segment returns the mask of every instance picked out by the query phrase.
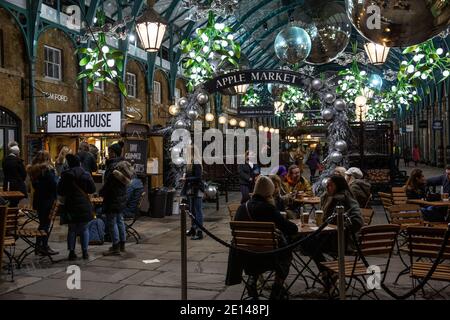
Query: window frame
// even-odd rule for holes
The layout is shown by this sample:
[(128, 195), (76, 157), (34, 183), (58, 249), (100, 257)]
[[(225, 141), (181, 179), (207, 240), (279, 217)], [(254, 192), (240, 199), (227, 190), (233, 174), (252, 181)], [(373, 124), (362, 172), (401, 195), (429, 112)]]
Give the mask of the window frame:
[[(53, 80), (62, 81), (62, 50), (48, 45), (44, 45), (44, 74), (46, 79), (49, 79)], [(50, 61), (46, 60), (46, 53), (48, 49), (59, 53), (59, 64), (53, 61)], [(55, 69), (53, 69), (56, 66), (58, 66), (58, 78), (53, 76), (49, 76), (48, 73), (48, 65), (50, 64), (52, 65), (52, 72), (54, 73)]]
[(4, 68), (4, 40), (3, 29), (0, 29), (0, 67), (3, 68)]
[[(162, 102), (161, 82), (155, 80), (154, 82), (153, 80), (153, 103), (156, 104), (161, 104)], [(156, 93), (156, 87), (158, 87), (159, 94), (157, 96)], [(157, 98), (159, 99), (156, 99)]]
[[(127, 72), (126, 73), (126, 87), (128, 96), (132, 98), (137, 98), (137, 76), (135, 73)], [(134, 83), (132, 84), (130, 84), (129, 79), (130, 79), (132, 78), (134, 79)], [(133, 86), (133, 92), (130, 92), (132, 91), (128, 89), (132, 86)]]

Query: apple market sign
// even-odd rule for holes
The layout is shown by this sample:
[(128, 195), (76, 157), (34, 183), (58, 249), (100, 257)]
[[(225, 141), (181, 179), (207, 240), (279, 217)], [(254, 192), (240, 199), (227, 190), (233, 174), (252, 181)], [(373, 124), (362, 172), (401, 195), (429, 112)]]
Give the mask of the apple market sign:
[(238, 85), (254, 83), (277, 83), (299, 87), (303, 87), (306, 85), (305, 80), (306, 80), (304, 75), (292, 71), (284, 70), (243, 70), (241, 71), (233, 72), (219, 76), (209, 81), (204, 84), (204, 89), (211, 93), (220, 91), (225, 94), (227, 94), (224, 90)]
[(114, 111), (112, 112), (100, 112), (78, 113), (52, 113), (48, 114), (47, 127), (47, 133), (87, 133), (108, 132), (108, 133), (121, 131), (121, 111)]

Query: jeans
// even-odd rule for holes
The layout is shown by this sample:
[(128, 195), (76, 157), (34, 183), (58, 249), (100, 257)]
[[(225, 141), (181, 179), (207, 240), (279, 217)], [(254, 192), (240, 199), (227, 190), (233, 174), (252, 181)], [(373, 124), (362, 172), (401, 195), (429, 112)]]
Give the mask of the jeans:
[[(38, 211), (39, 225), (38, 230), (42, 230), (44, 231), (48, 234), (50, 227), (50, 223), (49, 216), (50, 212), (45, 210), (41, 211)], [(48, 246), (48, 236), (44, 236), (40, 237), (36, 237), (36, 246), (38, 247), (47, 248)]]
[[(202, 198), (200, 197), (189, 197), (189, 206), (190, 210), (199, 224), (203, 227), (203, 221), (202, 202)], [(196, 229), (198, 228), (196, 224), (192, 221), (192, 228)]]
[(68, 250), (73, 251), (75, 250), (76, 242), (76, 238), (79, 234), (82, 250), (84, 252), (88, 250), (89, 238), (89, 231), (87, 227), (89, 225), (86, 223), (75, 223), (73, 224), (69, 224), (68, 227), (68, 234), (67, 238)]
[(124, 222), (123, 215), (121, 214), (106, 214), (106, 220), (110, 236), (111, 236), (111, 240), (114, 246), (120, 242), (125, 242), (126, 240), (126, 230)]

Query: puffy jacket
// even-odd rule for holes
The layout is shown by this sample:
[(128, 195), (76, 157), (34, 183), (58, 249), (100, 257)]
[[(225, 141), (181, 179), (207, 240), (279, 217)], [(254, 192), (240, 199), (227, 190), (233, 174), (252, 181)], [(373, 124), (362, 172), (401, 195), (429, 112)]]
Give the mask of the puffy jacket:
[(104, 184), (100, 191), (99, 190), (99, 195), (103, 197), (103, 214), (117, 214), (121, 213), (125, 209), (127, 198), (127, 186), (120, 177), (121, 173), (116, 170), (115, 169), (119, 162), (124, 161), (123, 157), (116, 157), (118, 158), (109, 159), (106, 163), (106, 168), (104, 178)]
[(371, 194), (371, 185), (367, 182), (361, 179), (357, 179), (353, 181), (349, 187), (354, 197), (358, 202), (360, 207), (363, 208), (365, 207), (368, 201)]
[(85, 151), (81, 151), (77, 153), (78, 158), (79, 157), (81, 164), (81, 165), (87, 172), (92, 173), (97, 171), (97, 164), (94, 156), (92, 153)]
[(18, 191), (22, 192), (26, 197), (27, 193), (25, 181), (27, 175), (25, 167), (23, 163), (23, 160), (14, 155), (10, 154), (4, 159), (3, 164), (4, 182), (3, 186), (3, 190), (6, 191), (9, 184), (10, 191)]
[(51, 167), (45, 164), (38, 164), (30, 167), (30, 173), (33, 172), (30, 176), (32, 184), (34, 190), (33, 201), (33, 208), (37, 210), (40, 213), (45, 214), (49, 213), (52, 207), (57, 195), (57, 179), (54, 168)]
[(93, 207), (87, 195), (96, 192), (95, 184), (90, 174), (81, 167), (76, 167), (69, 169), (62, 172), (60, 181), (57, 190), (58, 194), (65, 197), (64, 204), (64, 209), (67, 214), (67, 223), (84, 223), (88, 222), (93, 218), (92, 215)]
[(134, 217), (137, 213), (139, 209), (138, 207), (144, 187), (142, 182), (141, 179), (137, 178), (133, 178), (128, 186), (127, 191), (127, 201), (126, 206), (122, 214), (126, 217)]

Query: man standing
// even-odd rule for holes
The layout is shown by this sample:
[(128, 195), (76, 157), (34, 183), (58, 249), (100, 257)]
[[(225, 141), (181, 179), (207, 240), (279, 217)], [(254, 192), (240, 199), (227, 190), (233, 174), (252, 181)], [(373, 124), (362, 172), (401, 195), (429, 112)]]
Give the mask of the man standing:
[(399, 168), (399, 164), (401, 156), (401, 152), (400, 147), (396, 144), (394, 144), (394, 148), (393, 150), (395, 161), (395, 165), (397, 169)]
[(450, 193), (450, 164), (446, 166), (445, 174), (427, 179), (427, 186), (430, 187), (442, 186), (443, 192), (441, 193)]
[(243, 164), (239, 164), (239, 179), (241, 195), (241, 203), (244, 203), (250, 199), (249, 193), (253, 191), (253, 187), (255, 182), (255, 178), (260, 174), (260, 169), (258, 165), (253, 163), (250, 158), (250, 154), (247, 150), (246, 154), (245, 163)]
[(91, 174), (97, 171), (97, 164), (94, 155), (90, 152), (90, 148), (88, 143), (86, 142), (81, 142), (79, 146), (78, 152), (77, 155), (80, 160), (81, 164), (81, 165), (85, 170)]
[[(3, 191), (19, 191), (23, 193), (26, 198), (27, 193), (25, 181), (27, 175), (23, 160), (19, 157), (20, 153), (20, 148), (16, 145), (12, 145), (9, 149), (9, 155), (4, 159), (3, 166), (4, 180)], [(15, 198), (10, 200), (10, 207), (16, 207), (21, 199)]]

